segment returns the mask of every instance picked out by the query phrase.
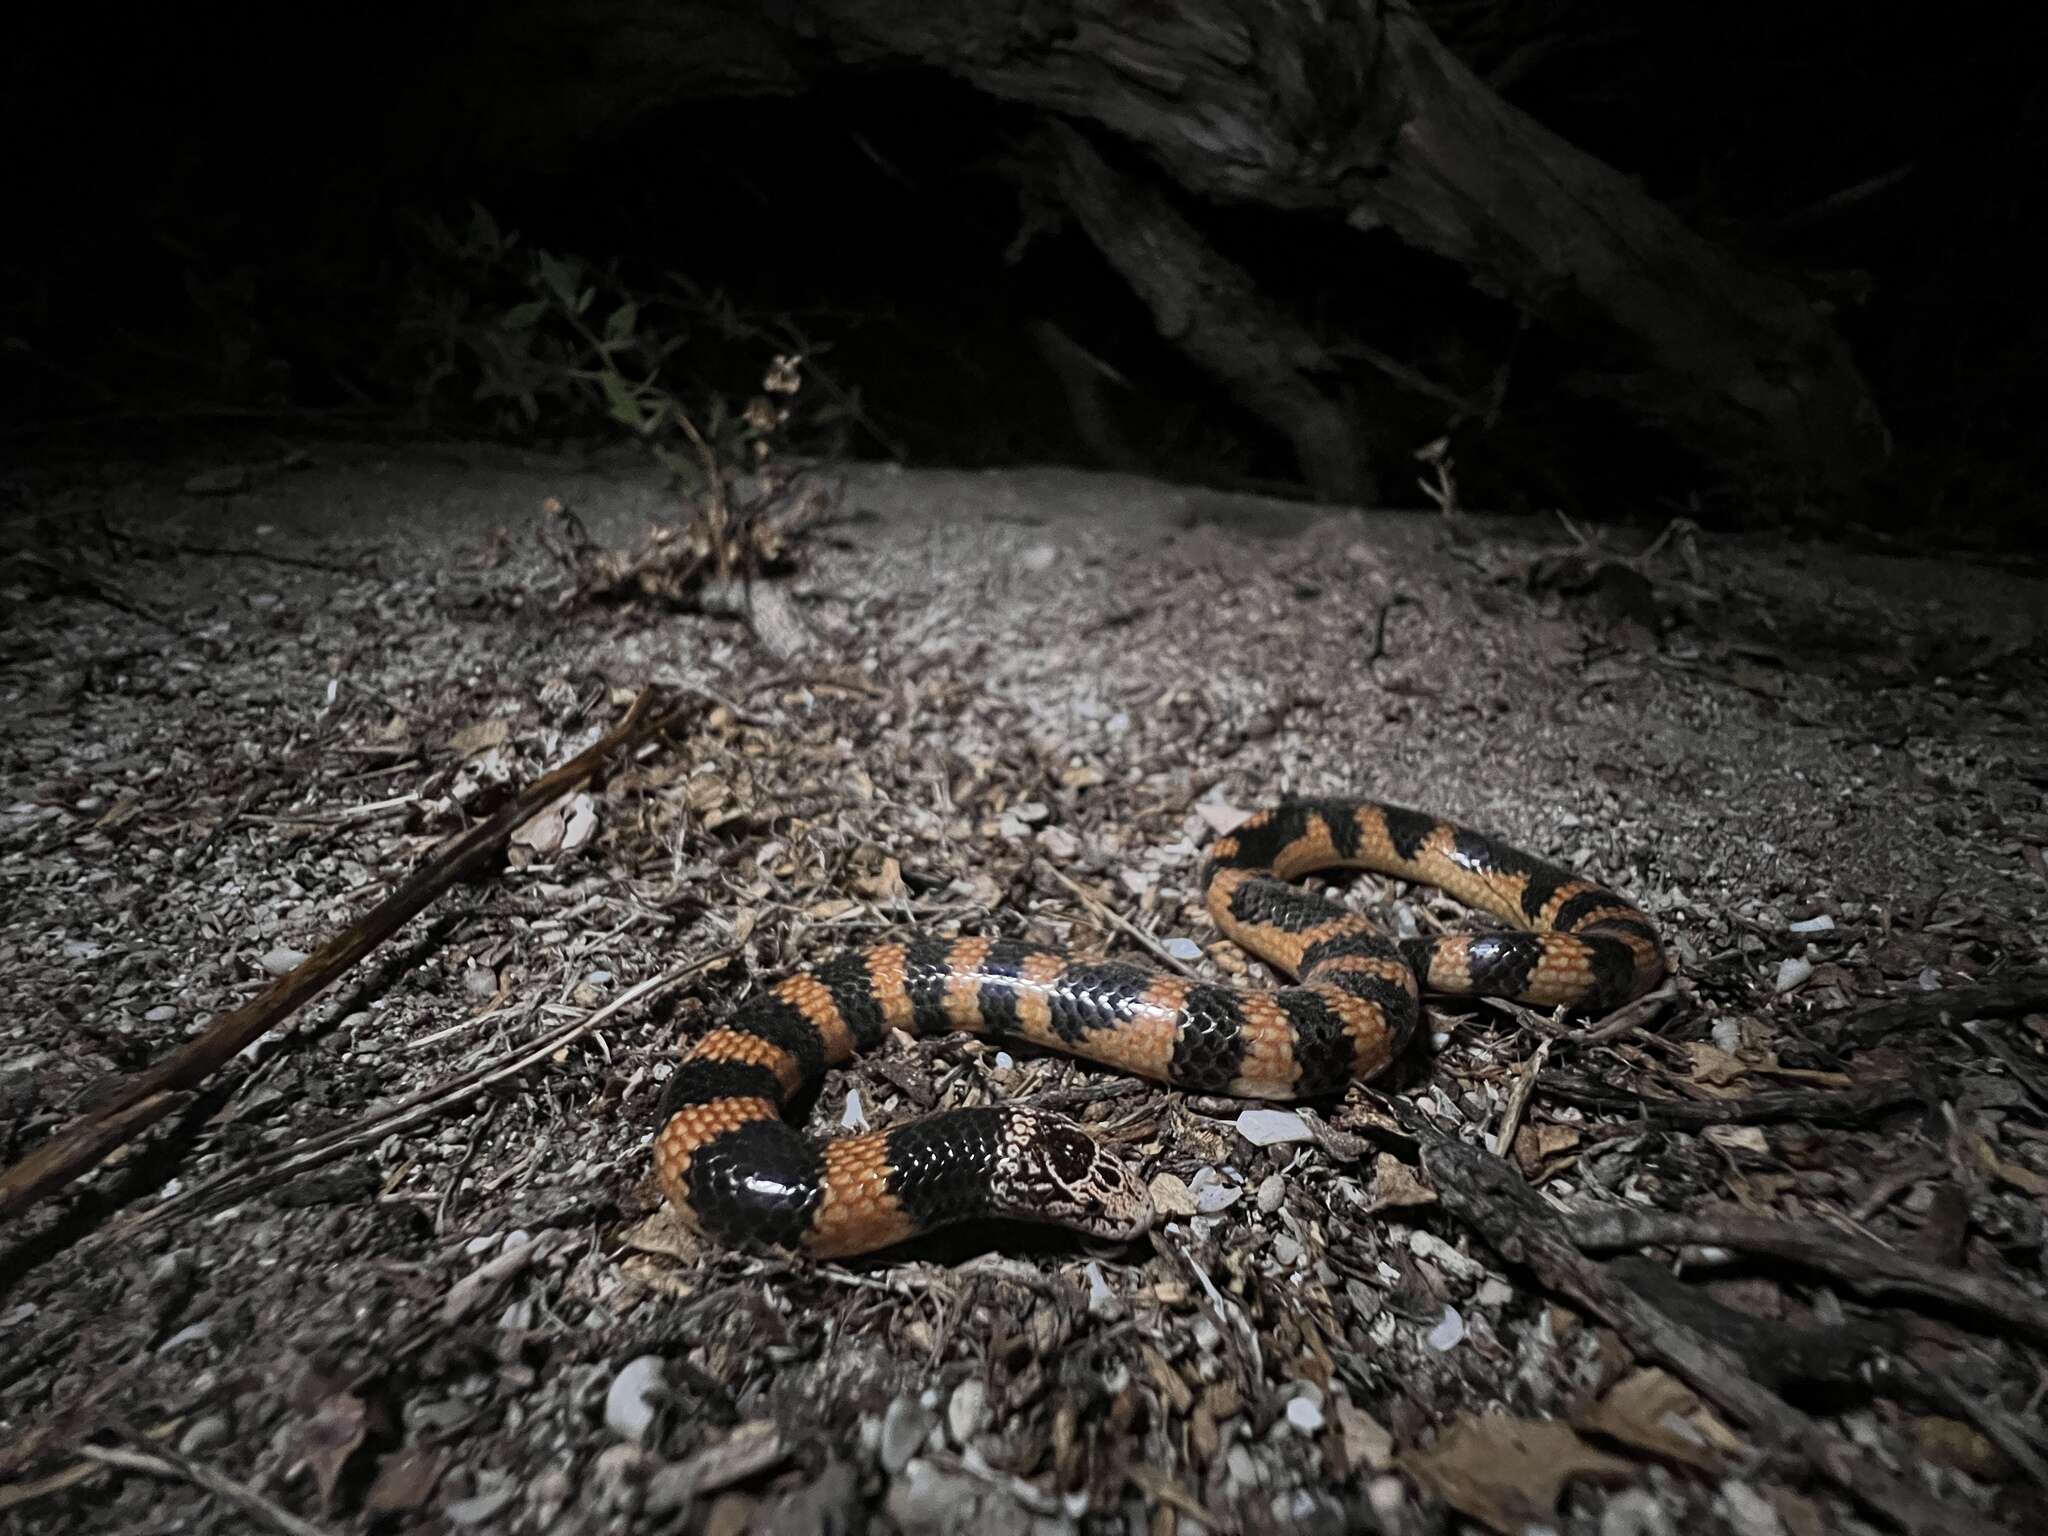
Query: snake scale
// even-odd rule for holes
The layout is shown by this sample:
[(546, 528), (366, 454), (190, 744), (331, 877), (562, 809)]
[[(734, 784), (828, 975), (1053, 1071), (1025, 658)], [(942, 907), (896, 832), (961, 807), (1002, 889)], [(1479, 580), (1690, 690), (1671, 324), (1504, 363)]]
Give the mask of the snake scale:
[[(848, 951), (758, 992), (690, 1047), (668, 1082), (653, 1150), (657, 1183), (684, 1222), (715, 1241), (840, 1257), (872, 1252), (958, 1221), (995, 1217), (1049, 1222), (1112, 1241), (1143, 1235), (1153, 1215), (1146, 1187), (1127, 1163), (1066, 1117), (1020, 1105), (950, 1109), (874, 1133), (816, 1141), (783, 1119), (783, 1107), (834, 1067), (900, 1029), (916, 1034), (956, 1030), (1045, 1046), (1188, 1090), (1264, 1100), (1308, 1100), (1381, 1073), (1415, 1033), (1422, 994), (1501, 997), (1540, 1007), (1611, 1008), (1654, 987), (1666, 966), (1656, 931), (1643, 911), (1606, 888), (1440, 817), (1366, 800), (1298, 800), (1260, 812), (1211, 844), (1200, 882), (1207, 913), (1228, 939), (1296, 979), (1296, 985), (1264, 992), (1200, 983), (1143, 964), (1076, 959), (1061, 950), (1015, 940), (917, 938)], [(1291, 881), (1314, 870), (1354, 867), (1437, 886), (1514, 930), (1393, 940), (1367, 919)]]

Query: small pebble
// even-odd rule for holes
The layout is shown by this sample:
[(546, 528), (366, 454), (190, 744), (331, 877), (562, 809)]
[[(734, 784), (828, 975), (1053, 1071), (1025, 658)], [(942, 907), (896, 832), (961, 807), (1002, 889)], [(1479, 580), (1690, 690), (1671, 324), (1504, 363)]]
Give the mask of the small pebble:
[(512, 1501), (516, 1488), (508, 1483), (478, 1493), (445, 1506), (442, 1513), (450, 1523), (460, 1526), (476, 1525), (492, 1519)]
[(883, 1416), (878, 1457), (884, 1470), (892, 1475), (901, 1474), (922, 1447), (934, 1423), (934, 1417), (909, 1396), (900, 1396), (891, 1401)]
[(1185, 962), (1193, 962), (1201, 960), (1203, 952), (1198, 944), (1185, 936), (1176, 935), (1167, 939), (1164, 943), (1165, 950), (1172, 958)]
[(854, 1132), (865, 1132), (869, 1126), (858, 1088), (849, 1090), (845, 1106), (840, 1121), (841, 1129)]
[(1285, 1411), (1287, 1422), (1295, 1429), (1304, 1434), (1313, 1434), (1321, 1430), (1326, 1421), (1319, 1391), (1311, 1386), (1288, 1400)]
[(1481, 1285), (1477, 1294), (1477, 1300), (1483, 1306), (1496, 1309), (1505, 1306), (1514, 1299), (1514, 1289), (1506, 1282), (1498, 1277), (1489, 1277)]
[(948, 1399), (946, 1414), (948, 1434), (956, 1446), (964, 1446), (982, 1430), (987, 1420), (987, 1392), (979, 1377), (971, 1377), (957, 1385)]
[(1275, 1260), (1284, 1267), (1292, 1268), (1302, 1256), (1303, 1250), (1301, 1243), (1291, 1236), (1283, 1233), (1275, 1238), (1272, 1249)]
[(607, 1391), (604, 1412), (605, 1425), (615, 1436), (637, 1444), (643, 1439), (653, 1422), (658, 1401), (666, 1386), (666, 1364), (659, 1356), (647, 1355), (636, 1358), (620, 1369)]
[(1198, 1214), (1214, 1214), (1232, 1206), (1241, 1198), (1243, 1190), (1241, 1185), (1224, 1181), (1212, 1167), (1200, 1170), (1189, 1187), (1194, 1195)]
[(1832, 932), (1836, 926), (1833, 917), (1825, 912), (1816, 916), (1790, 924), (1788, 931), (1797, 934), (1807, 934)]
[(1037, 840), (1049, 856), (1061, 862), (1070, 861), (1078, 855), (1080, 848), (1078, 840), (1064, 829), (1056, 826), (1049, 826), (1040, 829), (1037, 834)]
[(1285, 1179), (1281, 1174), (1269, 1174), (1261, 1183), (1256, 1194), (1256, 1203), (1262, 1213), (1271, 1214), (1277, 1211), (1284, 1202), (1286, 1190)]
[(1389, 1474), (1374, 1478), (1367, 1488), (1367, 1498), (1381, 1530), (1399, 1530), (1404, 1528), (1403, 1519), (1407, 1503), (1406, 1487), (1399, 1476)]
[(1230, 1481), (1242, 1488), (1255, 1486), (1259, 1480), (1255, 1463), (1247, 1446), (1240, 1442), (1231, 1446), (1226, 1458), (1226, 1465)]
[(1809, 980), (1815, 969), (1814, 962), (1802, 956), (1785, 958), (1779, 966), (1774, 985), (1776, 993), (1783, 994), (1794, 990)]
[(156, 1023), (166, 1022), (176, 1017), (177, 1013), (176, 1007), (172, 1005), (159, 1005), (148, 1010), (144, 1017), (147, 1022)]
[(1198, 1214), (1198, 1201), (1186, 1182), (1173, 1174), (1163, 1172), (1154, 1176), (1149, 1185), (1149, 1190), (1156, 1215), (1164, 1217), (1183, 1217)]
[(231, 1436), (231, 1429), (227, 1419), (223, 1414), (211, 1413), (198, 1418), (186, 1430), (177, 1443), (179, 1451), (188, 1456), (197, 1455), (226, 1443)]
[(1314, 1133), (1299, 1114), (1291, 1110), (1249, 1109), (1241, 1112), (1235, 1124), (1239, 1134), (1254, 1145), (1266, 1146), (1313, 1140)]
[(1441, 1353), (1448, 1352), (1462, 1342), (1466, 1333), (1464, 1321), (1458, 1310), (1446, 1304), (1441, 1320), (1427, 1336), (1426, 1341), (1430, 1348)]
[(294, 970), (307, 959), (305, 954), (280, 944), (266, 952), (260, 962), (261, 967), (271, 976), (284, 976)]

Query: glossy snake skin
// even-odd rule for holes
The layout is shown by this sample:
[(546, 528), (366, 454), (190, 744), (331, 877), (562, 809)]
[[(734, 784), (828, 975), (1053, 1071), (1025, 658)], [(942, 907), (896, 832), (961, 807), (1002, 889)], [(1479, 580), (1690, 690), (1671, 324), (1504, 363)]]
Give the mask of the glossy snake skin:
[[(754, 996), (692, 1046), (668, 1084), (653, 1154), (659, 1184), (684, 1221), (717, 1241), (832, 1257), (868, 1253), (957, 1221), (997, 1216), (1050, 1222), (1109, 1240), (1141, 1236), (1153, 1216), (1145, 1185), (1122, 1160), (1065, 1117), (1020, 1106), (954, 1109), (871, 1134), (817, 1141), (783, 1120), (782, 1108), (824, 1073), (898, 1029), (918, 1033), (958, 1030), (1046, 1046), (1192, 1091), (1270, 1100), (1309, 1099), (1382, 1072), (1413, 1035), (1423, 993), (1500, 996), (1543, 1007), (1606, 1010), (1651, 989), (1664, 975), (1662, 948), (1647, 916), (1612, 891), (1444, 819), (1372, 801), (1292, 801), (1255, 816), (1211, 845), (1201, 880), (1207, 913), (1229, 939), (1296, 979), (1294, 986), (1263, 992), (1199, 983), (1139, 963), (1079, 960), (1060, 950), (1001, 938), (913, 939), (843, 953)], [(1289, 881), (1328, 867), (1361, 868), (1437, 886), (1517, 930), (1394, 941), (1367, 919)]]

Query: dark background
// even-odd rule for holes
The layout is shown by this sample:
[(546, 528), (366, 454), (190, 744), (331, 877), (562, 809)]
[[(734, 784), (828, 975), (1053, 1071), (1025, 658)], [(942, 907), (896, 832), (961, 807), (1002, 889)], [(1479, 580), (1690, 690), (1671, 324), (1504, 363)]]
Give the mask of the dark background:
[[(1094, 462), (1026, 325), (1048, 319), (1120, 375), (1109, 391), (1119, 428), (1157, 474), (1281, 488), (1295, 477), (1285, 449), (1157, 337), (1147, 313), (1077, 232), (1053, 229), (1008, 258), (1023, 215), (1005, 159), (1030, 117), (928, 73), (844, 74), (802, 97), (687, 103), (650, 110), (624, 134), (562, 135), (565, 152), (514, 164), (449, 132), (421, 137), (417, 104), (531, 91), (533, 81), (462, 74), (493, 8), (470, 4), (391, 13), (339, 7), (36, 11), (15, 20), (8, 56), (9, 227), (0, 318), (9, 457), (75, 451), (170, 449), (200, 430), (504, 432), (460, 372), (429, 379), (417, 326), (425, 215), (459, 226), (474, 200), (530, 244), (610, 262), (634, 284), (680, 272), (703, 298), (706, 318), (677, 358), (679, 393), (743, 397), (773, 350), (801, 341), (862, 414), (840, 420), (830, 447), (922, 463)], [(2048, 463), (2036, 424), (2048, 386), (2041, 304), (2043, 103), (2031, 8), (1757, 4), (1645, 7), (1616, 3), (1424, 6), (1451, 47), (1537, 119), (1633, 176), (1708, 237), (1761, 254), (1829, 300), (1884, 413), (1895, 453), (1869, 504), (1842, 516), (1912, 536), (2024, 538)], [(1575, 361), (1573, 338), (1529, 329), (1444, 262), (1303, 215), (1200, 209), (1216, 245), (1290, 281), (1283, 298), (1325, 334), (1354, 336), (1458, 387), (1479, 387), (1510, 356), (1513, 380), (1499, 429), (1459, 466), (1471, 501), (1525, 509), (1566, 501), (1587, 516), (1626, 516), (1686, 507), (1714, 522), (1769, 521), (1776, 511), (1721, 494), (1712, 470), (1554, 386)], [(1404, 441), (1428, 442), (1441, 406), (1399, 394), (1388, 405)], [(520, 431), (547, 441), (594, 441), (603, 424), (548, 415)]]

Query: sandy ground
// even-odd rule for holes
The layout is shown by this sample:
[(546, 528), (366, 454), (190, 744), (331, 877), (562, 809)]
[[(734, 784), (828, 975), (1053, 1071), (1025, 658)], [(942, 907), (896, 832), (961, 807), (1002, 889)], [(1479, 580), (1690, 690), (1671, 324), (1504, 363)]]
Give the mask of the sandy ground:
[[(1100, 475), (849, 472), (842, 519), (812, 537), (787, 588), (814, 639), (802, 657), (772, 656), (732, 616), (576, 604), (534, 534), (542, 498), (561, 496), (600, 539), (625, 541), (673, 510), (651, 475), (478, 450), (332, 448), (221, 495), (180, 489), (203, 464), (101, 475), (34, 496), (13, 523), (0, 656), (0, 1155), (18, 1159), (88, 1104), (95, 1083), (153, 1060), (333, 934), (497, 794), (586, 746), (648, 682), (715, 696), (689, 735), (644, 752), (457, 892), (83, 1185), (0, 1228), (0, 1524), (26, 1532), (271, 1530), (1310, 1531), (1812, 1532), (1886, 1528), (1888, 1516), (1785, 1463), (1439, 1205), (1397, 1109), (1505, 1158), (1559, 1210), (1738, 1211), (1853, 1237), (2042, 1299), (2048, 1185), (2048, 1011), (1886, 1030), (1861, 1023), (1884, 1001), (2040, 981), (2047, 770), (2039, 577), (1782, 541), (1575, 539), (1562, 526), (1307, 511)], [(962, 1232), (850, 1266), (707, 1252), (667, 1221), (645, 1179), (654, 1107), (677, 1046), (762, 980), (888, 932), (1005, 933), (1143, 959), (1130, 924), (1209, 977), (1270, 981), (1217, 939), (1192, 898), (1200, 845), (1233, 815), (1286, 794), (1365, 794), (1452, 815), (1617, 885), (1657, 917), (1685, 985), (1661, 1011), (1594, 1044), (1527, 1012), (1446, 1006), (1396, 1073), (1255, 1146), (1238, 1110), (979, 1040), (901, 1040), (828, 1080), (809, 1116), (819, 1134), (1010, 1096), (1063, 1103), (1125, 1149), (1179, 1212), (1142, 1244), (1101, 1251), (1043, 1229)], [(1838, 1274), (1653, 1249), (1755, 1374), (1801, 1338), (1816, 1354), (1769, 1385), (1962, 1519), (2040, 1529), (2042, 1347), (1961, 1308), (1858, 1297)], [(1363, 879), (1335, 887), (1403, 932), (1468, 921), (1437, 894)], [(512, 1072), (532, 1044), (671, 969), (669, 986)]]

